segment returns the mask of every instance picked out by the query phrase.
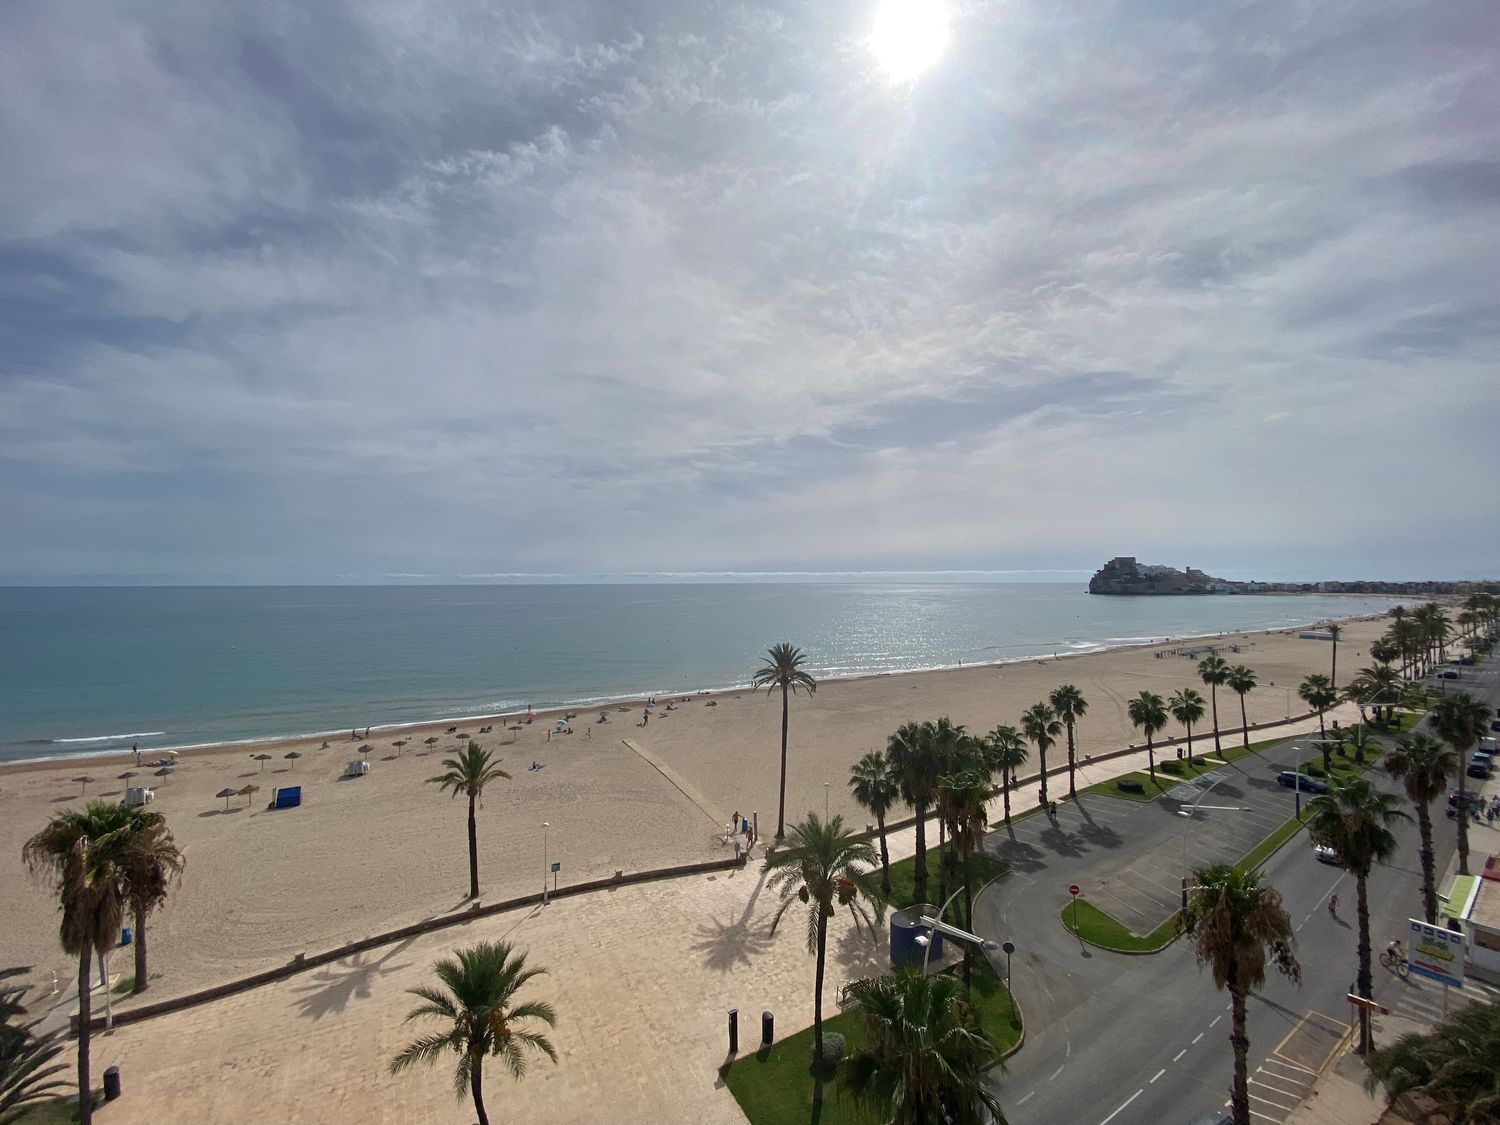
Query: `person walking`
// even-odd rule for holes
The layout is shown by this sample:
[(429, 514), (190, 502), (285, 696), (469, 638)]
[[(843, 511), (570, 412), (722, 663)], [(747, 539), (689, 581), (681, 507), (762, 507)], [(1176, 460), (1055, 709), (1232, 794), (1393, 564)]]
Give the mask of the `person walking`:
[(1331, 916), (1337, 918), (1337, 910), (1339, 899), (1337, 894), (1334, 894), (1329, 897), (1328, 908)]

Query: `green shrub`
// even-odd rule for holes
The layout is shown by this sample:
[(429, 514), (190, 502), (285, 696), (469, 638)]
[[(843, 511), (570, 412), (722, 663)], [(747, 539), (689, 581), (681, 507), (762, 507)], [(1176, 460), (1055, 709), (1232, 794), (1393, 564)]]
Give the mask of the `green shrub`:
[(1175, 759), (1169, 759), (1164, 761), (1160, 765), (1160, 769), (1164, 772), (1176, 776), (1183, 776), (1185, 769), (1184, 763)]
[(1123, 778), (1116, 781), (1116, 788), (1123, 792), (1143, 794), (1145, 790), (1142, 782), (1133, 779)]
[(833, 1074), (842, 1060), (846, 1050), (846, 1041), (844, 1036), (837, 1032), (825, 1032), (823, 1039), (823, 1051), (821, 1063), (821, 1070), (826, 1077)]
[(1312, 777), (1317, 778), (1325, 778), (1326, 774), (1321, 765), (1316, 763), (1310, 763), (1303, 767), (1303, 772)]

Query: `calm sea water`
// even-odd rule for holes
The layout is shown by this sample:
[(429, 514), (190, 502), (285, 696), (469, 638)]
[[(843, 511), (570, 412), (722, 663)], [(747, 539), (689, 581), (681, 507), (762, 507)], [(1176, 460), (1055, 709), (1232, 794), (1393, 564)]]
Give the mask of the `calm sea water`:
[(815, 676), (842, 676), (1009, 660), (1146, 640), (1283, 626), (1383, 610), (1389, 598), (1310, 597), (1091, 598), (1078, 584), (746, 584), (152, 588), (0, 588), (0, 760), (167, 746), (338, 730), (608, 699), (744, 685), (770, 643), (787, 640), (804, 648)]

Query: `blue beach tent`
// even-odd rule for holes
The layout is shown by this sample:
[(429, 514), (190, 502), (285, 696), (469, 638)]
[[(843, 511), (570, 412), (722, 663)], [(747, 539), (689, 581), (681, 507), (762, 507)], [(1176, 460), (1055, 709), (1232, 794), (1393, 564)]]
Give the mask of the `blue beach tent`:
[(301, 786), (290, 786), (288, 787), (279, 787), (275, 790), (273, 806), (276, 810), (301, 806)]

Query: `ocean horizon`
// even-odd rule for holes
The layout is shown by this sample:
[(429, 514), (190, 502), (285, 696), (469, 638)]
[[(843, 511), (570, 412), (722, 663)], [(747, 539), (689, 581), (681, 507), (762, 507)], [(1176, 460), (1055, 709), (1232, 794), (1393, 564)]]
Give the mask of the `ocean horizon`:
[(807, 653), (809, 671), (820, 679), (906, 672), (1035, 658), (1185, 637), (1275, 629), (1382, 611), (1401, 598), (1317, 594), (1184, 597), (1089, 596), (1081, 583), (961, 581), (952, 573), (915, 582), (887, 574), (878, 581), (637, 582), (328, 586), (33, 586), (0, 588), (0, 682), (7, 686), (0, 721), (0, 762), (166, 748), (378, 728), (523, 710), (598, 705), (619, 699), (743, 688), (771, 644), (789, 640)]

